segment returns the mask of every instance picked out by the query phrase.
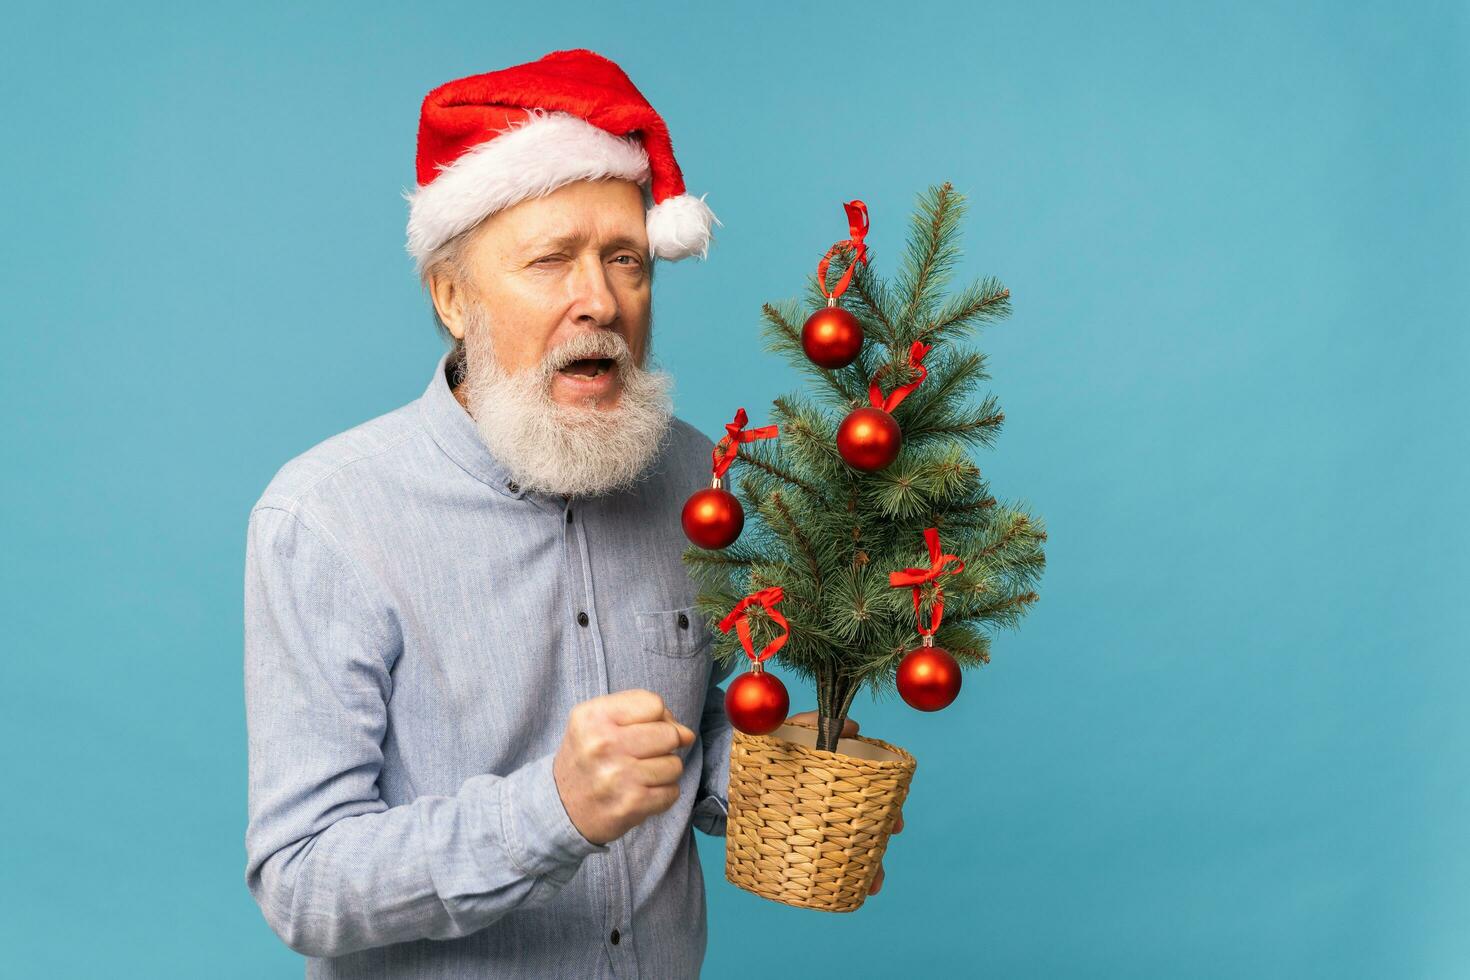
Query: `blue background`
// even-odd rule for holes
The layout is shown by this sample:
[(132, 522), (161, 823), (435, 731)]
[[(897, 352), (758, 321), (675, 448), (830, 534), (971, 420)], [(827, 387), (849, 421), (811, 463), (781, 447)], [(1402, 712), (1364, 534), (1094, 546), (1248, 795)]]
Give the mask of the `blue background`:
[(948, 711), (931, 716), (860, 696), (853, 715), (921, 760), (884, 891), (852, 916), (799, 911), (751, 897), (723, 881), (721, 842), (701, 839), (711, 903), (707, 976), (1470, 977), (1470, 627), (1467, 546), (1470, 16), (1462, 3), (1391, 12), (1386, 5), (781, 5), (407, 5), (10, 8), (0, 44), (6, 231), (0, 238), (5, 333), (4, 648), (0, 735), (6, 790), (0, 813), (0, 974), (21, 977), (299, 977), (302, 960), (271, 935), (243, 885), (246, 780), (241, 661), (241, 579), (246, 512), (279, 464), (325, 437), (418, 396), (441, 347), (402, 245), (419, 101), (435, 83), (583, 45), (619, 60), (668, 121), (688, 180), (725, 222), (708, 262), (666, 266), (656, 288), (656, 352), (679, 379), (678, 412), (707, 431), (801, 382), (756, 342), (760, 302), (795, 296), (855, 196), (871, 205), (875, 269), (891, 274), (916, 193), (947, 178), (970, 198), (960, 279), (994, 273), (1013, 290), (1014, 317), (983, 334), (1007, 427), (982, 460), (997, 492), (1043, 514), (1051, 534), (1041, 602)]

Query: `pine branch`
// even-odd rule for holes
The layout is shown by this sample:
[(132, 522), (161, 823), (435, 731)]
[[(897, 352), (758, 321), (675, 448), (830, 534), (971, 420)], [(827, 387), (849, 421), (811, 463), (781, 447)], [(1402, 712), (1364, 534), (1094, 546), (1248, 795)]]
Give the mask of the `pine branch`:
[(816, 488), (787, 469), (768, 458), (764, 450), (755, 450), (755, 442), (742, 447), (735, 460), (735, 464), (748, 466), (758, 469), (787, 484), (803, 491), (816, 501), (825, 501), (826, 497)]
[(949, 417), (918, 425), (911, 423), (905, 425), (904, 434), (906, 442), (913, 443), (944, 436), (948, 436), (986, 447), (990, 446), (1004, 421), (1004, 412), (986, 411), (983, 405), (980, 411), (968, 417), (959, 418)]
[(897, 595), (888, 585), (887, 572), (868, 564), (856, 564), (838, 570), (829, 581), (822, 597), (826, 613), (825, 622), (833, 637), (850, 656), (872, 647), (884, 626), (897, 621), (904, 615), (903, 597)]
[(910, 319), (924, 296), (929, 279), (933, 274), (942, 245), (943, 216), (952, 186), (947, 181), (939, 190), (938, 197), (930, 219), (926, 246), (909, 303), (905, 311), (904, 319)]
[(778, 492), (771, 494), (771, 501), (787, 526), (789, 532), (797, 543), (808, 563), (813, 575), (817, 592), (820, 593), (822, 588), (822, 577), (819, 563), (810, 542), (802, 532), (785, 501)]
[(1010, 312), (1010, 291), (993, 277), (986, 277), (970, 286), (941, 309), (934, 319), (919, 332), (918, 339), (930, 342), (947, 336), (969, 326), (976, 320), (992, 321), (1005, 318)]
[(1017, 515), (1006, 529), (993, 543), (987, 546), (975, 555), (976, 559), (986, 558), (1003, 550), (1016, 540), (1023, 533), (1030, 531), (1040, 540), (1045, 540), (1046, 536), (1044, 531), (1039, 532), (1033, 531), (1029, 518), (1024, 515)]
[(985, 582), (992, 578), (1014, 589), (1025, 588), (1038, 579), (1045, 566), (1045, 554), (1041, 547), (1047, 537), (1044, 526), (1023, 511), (1006, 507), (997, 515), (997, 519), (976, 538), (964, 542), (970, 565), (964, 574), (968, 576), (972, 568)]
[(941, 349), (932, 352), (926, 360), (928, 375), (923, 383), (906, 400), (901, 407), (906, 418), (916, 418), (936, 408), (944, 408), (965, 397), (981, 382), (990, 378), (986, 368), (986, 356), (980, 351)]
[(1006, 618), (1038, 601), (1040, 597), (1033, 590), (1006, 598), (980, 607), (970, 615), (974, 618), (992, 620)]
[[(924, 525), (938, 528), (946, 541), (972, 540), (976, 535), (984, 534), (991, 522), (991, 510), (994, 506), (993, 498), (986, 498), (992, 501), (987, 507), (984, 500), (949, 506), (942, 510), (935, 509), (928, 514)], [(963, 550), (957, 547), (949, 549), (958, 554)]]
[(961, 663), (989, 664), (990, 660), (990, 638), (976, 624), (946, 621), (936, 635), (936, 643), (954, 656)]
[(957, 447), (950, 447), (936, 460), (915, 459), (911, 454), (876, 474), (863, 490), (864, 501), (879, 511), (882, 516), (895, 520), (910, 521), (927, 512), (944, 511), (949, 501), (967, 499), (979, 489), (979, 471)]
[[(955, 193), (951, 184), (946, 182), (934, 188), (920, 198), (919, 206), (911, 221), (910, 241), (901, 280), (908, 298), (899, 322), (910, 329), (930, 304), (932, 293), (942, 285), (958, 255), (955, 239), (956, 224), (964, 209), (962, 197)], [(902, 346), (914, 340), (910, 335), (897, 338)]]
[(687, 563), (695, 565), (743, 567), (751, 567), (756, 561), (755, 557), (730, 554), (721, 551), (708, 551), (696, 547), (687, 549), (684, 555), (684, 559)]
[(1011, 627), (1018, 623), (1030, 605), (1037, 601), (1037, 594), (1027, 587), (1008, 582), (1005, 572), (989, 568), (980, 562), (967, 560), (964, 570), (948, 577), (944, 589), (946, 600), (945, 622), (966, 622), (981, 621), (1004, 627)]
[(986, 395), (977, 406), (969, 404), (967, 396), (989, 375), (985, 372), (983, 355), (968, 352), (961, 355), (948, 354), (937, 357), (925, 380), (911, 396), (900, 405), (897, 414), (906, 438), (928, 431), (957, 426), (962, 429), (992, 430), (969, 440), (970, 444), (988, 447), (1004, 418), (993, 395)]
[[(876, 279), (866, 264), (860, 264), (850, 285), (871, 318), (881, 329), (880, 334), (876, 339), (889, 348), (896, 348), (896, 332), (884, 285)], [(873, 250), (869, 248), (869, 262), (872, 262)]]
[(842, 459), (835, 445), (835, 426), (820, 416), (806, 411), (790, 397), (778, 397), (772, 402), (783, 433), (782, 443), (791, 448), (794, 461), (808, 471), (813, 477), (844, 486), (852, 481), (852, 473)]

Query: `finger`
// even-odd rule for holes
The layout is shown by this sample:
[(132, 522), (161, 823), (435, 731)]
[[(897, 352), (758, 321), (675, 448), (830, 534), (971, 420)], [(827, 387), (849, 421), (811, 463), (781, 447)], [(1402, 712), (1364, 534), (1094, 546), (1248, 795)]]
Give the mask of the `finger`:
[[(788, 716), (787, 723), (793, 723), (817, 725), (819, 718), (818, 713), (814, 711), (805, 711)], [(849, 718), (844, 720), (842, 733), (844, 737), (857, 734), (859, 730), (859, 722)]]
[(670, 755), (689, 743), (693, 735), (691, 731), (678, 723), (664, 720), (622, 726), (616, 730), (617, 743), (622, 752), (639, 759)]
[(676, 783), (645, 788), (644, 795), (651, 812), (661, 812), (669, 810), (680, 797), (680, 788)]
[(663, 699), (656, 693), (645, 689), (630, 689), (606, 695), (605, 710), (608, 718), (616, 724), (625, 725), (656, 721), (662, 718), (666, 709)]
[(651, 787), (677, 784), (684, 770), (684, 760), (678, 756), (662, 755), (657, 757), (634, 760), (631, 767), (640, 785)]
[(894, 827), (891, 832), (893, 834), (901, 833), (904, 825), (904, 820), (901, 808), (897, 816)]
[(663, 720), (675, 726), (679, 739), (679, 744), (681, 747), (690, 745), (694, 739), (694, 734), (693, 730), (679, 722), (670, 711), (666, 708), (664, 712), (664, 716)]
[(877, 894), (880, 891), (884, 880), (885, 873), (881, 864), (870, 888), (869, 895)]

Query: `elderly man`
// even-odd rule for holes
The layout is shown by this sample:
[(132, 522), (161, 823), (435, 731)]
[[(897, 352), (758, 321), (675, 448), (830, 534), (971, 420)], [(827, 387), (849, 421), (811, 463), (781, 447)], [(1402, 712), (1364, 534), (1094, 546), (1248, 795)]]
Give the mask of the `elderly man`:
[(409, 246), (453, 350), (438, 362), (420, 399), (315, 446), (279, 471), (250, 514), (246, 566), (245, 672), (250, 766), (246, 883), (272, 928), (321, 978), (682, 977), (698, 975), (706, 944), (704, 884), (691, 828), (723, 834), (730, 731), (692, 584), (681, 564), (680, 506), (708, 478), (712, 441), (672, 415), (669, 376), (650, 367), (652, 261), (705, 253), (713, 214), (686, 192), (662, 121), (616, 65), (587, 51), (573, 51), (438, 87), (425, 99), (420, 127), (417, 188), (410, 197)]

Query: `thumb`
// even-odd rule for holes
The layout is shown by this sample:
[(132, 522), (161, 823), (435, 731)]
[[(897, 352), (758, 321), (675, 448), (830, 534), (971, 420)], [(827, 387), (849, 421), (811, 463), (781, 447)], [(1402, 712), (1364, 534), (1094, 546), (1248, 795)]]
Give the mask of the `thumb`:
[(685, 747), (691, 745), (694, 739), (694, 732), (686, 726), (678, 722), (670, 710), (665, 708), (663, 714), (663, 720), (671, 722), (675, 725), (679, 732), (680, 746)]

